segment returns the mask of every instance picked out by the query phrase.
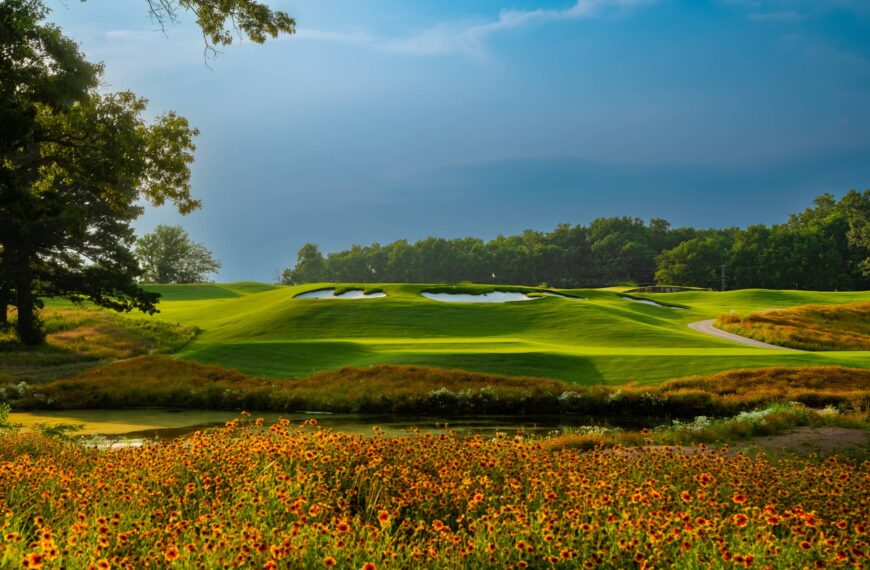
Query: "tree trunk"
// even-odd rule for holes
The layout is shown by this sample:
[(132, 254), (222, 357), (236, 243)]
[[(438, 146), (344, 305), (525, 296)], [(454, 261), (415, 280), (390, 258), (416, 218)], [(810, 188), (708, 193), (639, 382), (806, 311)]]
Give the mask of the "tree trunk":
[[(0, 300), (0, 330), (5, 329), (8, 325), (8, 305), (4, 300)], [(0, 295), (4, 295), (4, 291), (0, 291)]]
[(17, 272), (16, 286), (18, 315), (17, 322), (17, 332), (20, 342), (30, 346), (41, 344), (44, 338), (35, 313), (35, 306), (32, 288), (32, 273), (28, 263)]

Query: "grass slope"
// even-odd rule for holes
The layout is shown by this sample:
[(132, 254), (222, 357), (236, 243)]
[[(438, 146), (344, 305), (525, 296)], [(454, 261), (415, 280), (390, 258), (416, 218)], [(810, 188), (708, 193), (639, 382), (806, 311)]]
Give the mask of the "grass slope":
[(870, 302), (859, 302), (840, 305), (806, 305), (793, 308), (750, 313), (744, 316), (739, 314), (728, 314), (720, 316), (716, 322), (716, 326), (725, 330), (772, 344), (799, 349), (828, 351), (833, 350), (845, 350), (866, 351), (870, 350)]
[[(356, 300), (331, 300), (293, 299), (298, 293), (327, 287), (348, 288), (356, 285), (323, 283), (294, 287), (248, 284), (163, 286), (152, 288), (165, 296), (156, 319), (200, 328), (203, 332), (179, 354), (180, 358), (233, 368), (251, 375), (281, 378), (307, 376), (315, 372), (347, 366), (394, 364), (430, 366), (500, 374), (548, 377), (583, 384), (657, 383), (670, 378), (730, 369), (782, 365), (838, 365), (870, 368), (870, 352), (803, 353), (750, 348), (688, 329), (687, 324), (732, 311), (745, 312), (815, 303), (839, 304), (870, 300), (870, 292), (822, 292), (747, 290), (721, 293), (704, 291), (634, 296), (686, 307), (679, 309), (649, 305), (624, 298), (624, 288), (559, 291), (583, 300), (547, 296), (533, 301), (503, 304), (470, 304), (446, 303), (425, 299), (419, 294), (426, 290), (445, 290), (445, 286), (409, 284), (357, 285), (361, 289), (382, 289), (387, 298)], [(468, 293), (492, 291), (492, 286), (466, 285), (456, 289)], [(501, 290), (537, 291), (527, 287), (497, 287)]]
[(168, 354), (176, 352), (193, 339), (197, 332), (194, 328), (155, 319), (132, 319), (107, 311), (77, 308), (64, 304), (62, 309), (52, 309), (44, 311), (40, 315), (47, 334), (46, 344), (36, 347), (25, 347), (18, 343), (10, 331), (0, 333), (0, 384), (13, 384), (23, 381), (41, 383), (72, 375), (100, 364), (147, 354)]

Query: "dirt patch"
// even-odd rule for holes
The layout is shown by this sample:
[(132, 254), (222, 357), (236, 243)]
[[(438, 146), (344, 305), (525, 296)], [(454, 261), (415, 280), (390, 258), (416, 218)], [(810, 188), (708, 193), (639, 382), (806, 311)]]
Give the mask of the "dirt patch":
[(800, 427), (779, 435), (758, 437), (746, 442), (751, 446), (767, 452), (780, 453), (817, 453), (823, 455), (828, 455), (839, 452), (858, 451), (870, 452), (870, 431), (861, 429), (832, 427), (815, 428), (811, 427)]

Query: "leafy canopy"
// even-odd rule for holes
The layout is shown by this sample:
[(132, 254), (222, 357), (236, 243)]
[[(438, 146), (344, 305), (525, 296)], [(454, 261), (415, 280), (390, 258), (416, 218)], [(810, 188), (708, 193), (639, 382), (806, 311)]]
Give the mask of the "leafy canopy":
[(106, 93), (99, 91), (103, 67), (87, 62), (76, 45), (56, 27), (43, 21), (48, 12), (40, 0), (4, 0), (0, 5), (0, 139), (0, 316), (5, 317), (7, 304), (18, 309), (18, 334), (23, 342), (36, 343), (42, 339), (36, 316), (40, 297), (53, 296), (89, 301), (113, 309), (155, 311), (156, 295), (144, 292), (137, 284), (139, 269), (131, 250), (135, 238), (130, 223), (142, 213), (141, 199), (156, 205), (171, 202), (184, 214), (200, 206), (190, 193), (190, 166), (195, 148), (193, 138), (199, 133), (183, 118), (170, 111), (149, 122), (143, 117), (148, 101), (130, 92)]
[(206, 281), (208, 274), (218, 271), (221, 265), (204, 245), (193, 241), (185, 230), (179, 226), (158, 225), (153, 232), (142, 236), (136, 243), (135, 254), (142, 270), (142, 278), (145, 282), (162, 284), (179, 283), (200, 283)]

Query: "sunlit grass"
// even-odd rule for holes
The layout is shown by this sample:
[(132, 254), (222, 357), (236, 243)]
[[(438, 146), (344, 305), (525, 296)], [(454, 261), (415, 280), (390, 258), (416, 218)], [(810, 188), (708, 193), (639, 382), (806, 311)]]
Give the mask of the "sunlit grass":
[(776, 345), (806, 350), (835, 351), (870, 351), (870, 301), (837, 305), (808, 305), (787, 309), (750, 313), (745, 315), (737, 314), (725, 314), (718, 317), (715, 325), (724, 330)]
[[(221, 285), (163, 286), (156, 289), (166, 296), (155, 319), (197, 327), (204, 331), (177, 355), (181, 358), (236, 369), (251, 375), (280, 378), (309, 376), (315, 372), (349, 366), (391, 364), (464, 369), (495, 374), (555, 378), (579, 384), (656, 383), (676, 377), (738, 368), (780, 365), (840, 365), (870, 368), (870, 352), (803, 354), (749, 348), (688, 329), (687, 323), (712, 318), (729, 310), (744, 311), (794, 306), (807, 303), (845, 303), (870, 300), (870, 292), (818, 292), (749, 290), (721, 293), (707, 291), (652, 295), (646, 297), (690, 308), (681, 310), (646, 305), (621, 298), (622, 289), (563, 290), (565, 294), (583, 297), (582, 301), (549, 297), (519, 303), (470, 305), (427, 300), (420, 295), (423, 290), (446, 289), (443, 285), (319, 283), (293, 287)], [(324, 287), (382, 289), (388, 297), (344, 302), (293, 299), (299, 293)], [(453, 292), (482, 293), (493, 290), (493, 286), (462, 284)], [(499, 288), (534, 293), (535, 287)]]

